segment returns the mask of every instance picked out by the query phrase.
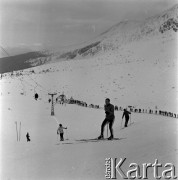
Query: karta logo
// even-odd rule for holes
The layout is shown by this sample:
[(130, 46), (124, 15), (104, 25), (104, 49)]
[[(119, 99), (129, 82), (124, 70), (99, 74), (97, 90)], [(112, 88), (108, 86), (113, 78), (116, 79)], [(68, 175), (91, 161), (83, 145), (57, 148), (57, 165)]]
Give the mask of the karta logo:
[[(162, 164), (158, 163), (158, 159), (155, 159), (155, 161), (152, 165), (152, 163), (144, 163), (141, 165), (136, 164), (138, 163), (131, 163), (129, 166), (127, 171), (123, 171), (122, 165), (123, 165), (126, 160), (126, 158), (120, 158), (119, 162), (118, 160), (117, 162), (117, 158), (106, 158), (105, 161), (106, 170), (105, 173), (105, 178), (108, 179), (117, 179), (117, 175), (122, 178), (125, 179), (148, 179), (148, 167), (153, 169), (153, 176), (149, 178), (154, 179), (152, 178), (159, 179), (177, 179), (176, 173), (175, 170), (175, 166), (171, 163), (167, 163), (163, 166)], [(164, 166), (164, 170), (160, 172), (159, 170), (161, 170), (161, 166), (163, 168)], [(142, 170), (142, 174), (141, 172)]]

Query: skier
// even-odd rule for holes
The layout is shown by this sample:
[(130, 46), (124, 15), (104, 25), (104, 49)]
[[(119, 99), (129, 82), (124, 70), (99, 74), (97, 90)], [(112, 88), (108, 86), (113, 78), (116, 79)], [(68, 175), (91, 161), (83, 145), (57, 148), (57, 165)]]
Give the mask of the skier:
[(30, 138), (30, 136), (28, 132), (27, 132), (26, 136), (27, 140), (27, 142), (31, 141)]
[(124, 109), (123, 115), (122, 118), (123, 119), (125, 115), (125, 126), (126, 128), (129, 120), (129, 114), (130, 114), (132, 113), (126, 110), (128, 109)]
[(107, 123), (109, 123), (110, 134), (111, 134), (109, 138), (107, 139), (110, 140), (114, 138), (113, 134), (113, 130), (112, 128), (114, 121), (115, 118), (114, 113), (114, 107), (111, 103), (110, 105), (110, 100), (108, 97), (105, 101), (104, 109), (106, 114), (106, 116), (101, 126), (101, 134), (98, 138), (98, 139), (102, 139), (104, 138), (103, 136), (104, 128)]
[(64, 133), (63, 129), (67, 129), (67, 126), (66, 128), (61, 125), (63, 124), (59, 124), (59, 126), (57, 130), (57, 135), (61, 134), (60, 135), (60, 141), (64, 141), (63, 135)]
[(35, 93), (35, 100), (37, 100), (39, 96), (38, 93)]

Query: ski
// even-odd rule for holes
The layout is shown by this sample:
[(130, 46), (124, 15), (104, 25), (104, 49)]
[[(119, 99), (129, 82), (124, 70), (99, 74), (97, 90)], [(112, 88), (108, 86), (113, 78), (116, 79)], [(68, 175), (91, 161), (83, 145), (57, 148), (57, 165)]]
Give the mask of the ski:
[(92, 138), (90, 139), (77, 139), (69, 140), (65, 141), (67, 140), (58, 142), (57, 141), (56, 145), (74, 145), (84, 143), (96, 143), (99, 142), (97, 143), (112, 141), (119, 141), (127, 138), (114, 138), (110, 140), (108, 140), (108, 138), (99, 139), (97, 138)]
[(95, 138), (91, 139), (83, 139), (68, 141), (64, 141), (60, 143), (60, 142), (56, 144), (58, 145), (63, 144), (61, 145), (69, 144), (73, 144), (88, 143), (101, 142), (106, 141), (104, 142), (109, 141), (117, 141), (122, 139), (124, 138), (114, 138), (110, 140), (107, 139), (109, 138), (97, 139), (99, 138)]
[(127, 128), (132, 125), (134, 124), (134, 122), (130, 122), (132, 123), (130, 124), (126, 127), (122, 127), (121, 130)]
[(83, 142), (88, 141), (92, 141), (90, 142), (94, 141), (92, 142), (99, 141), (108, 141), (117, 140), (121, 140), (121, 138), (114, 138), (110, 139), (106, 138), (98, 139), (99, 138), (94, 138), (92, 139), (85, 139), (75, 140), (77, 141), (81, 141), (79, 142), (85, 141)]

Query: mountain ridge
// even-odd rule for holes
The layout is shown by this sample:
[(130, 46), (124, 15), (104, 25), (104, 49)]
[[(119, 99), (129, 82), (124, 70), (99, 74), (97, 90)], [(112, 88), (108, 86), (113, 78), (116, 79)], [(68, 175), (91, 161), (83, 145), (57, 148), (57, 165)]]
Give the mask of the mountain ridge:
[[(83, 59), (96, 56), (111, 50), (116, 50), (123, 45), (134, 41), (138, 41), (142, 39), (153, 38), (156, 36), (164, 34), (171, 30), (174, 33), (178, 31), (178, 3), (176, 5), (169, 9), (163, 12), (158, 15), (148, 18), (143, 21), (122, 21), (113, 26), (92, 40), (80, 45), (79, 44), (79, 48), (71, 47), (71, 50), (60, 50), (56, 52), (48, 51), (43, 51), (31, 52), (19, 55), (2, 58), (0, 58), (0, 62), (1, 66), (0, 73), (10, 72), (13, 71), (20, 70), (41, 65), (48, 63), (58, 62), (66, 60)], [(14, 65), (14, 60), (15, 58), (18, 65)], [(31, 57), (28, 55), (31, 54)]]

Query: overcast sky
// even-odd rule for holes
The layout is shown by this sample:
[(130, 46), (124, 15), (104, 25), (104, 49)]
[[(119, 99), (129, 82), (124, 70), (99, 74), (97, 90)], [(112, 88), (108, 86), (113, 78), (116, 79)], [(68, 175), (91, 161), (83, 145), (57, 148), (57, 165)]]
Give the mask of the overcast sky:
[(0, 0), (0, 45), (4, 47), (8, 46), (12, 47), (16, 46), (21, 47), (25, 46), (33, 48), (33, 47), (42, 48), (48, 46), (53, 46), (58, 47), (76, 44), (89, 40), (101, 33), (105, 31), (113, 25), (125, 19), (132, 20), (141, 20), (159, 13), (173, 6), (178, 1), (174, 0)]

